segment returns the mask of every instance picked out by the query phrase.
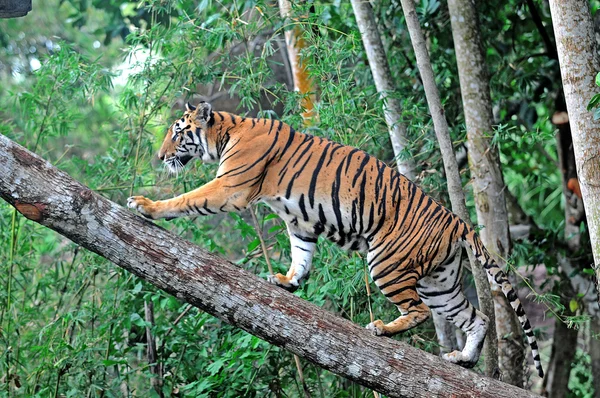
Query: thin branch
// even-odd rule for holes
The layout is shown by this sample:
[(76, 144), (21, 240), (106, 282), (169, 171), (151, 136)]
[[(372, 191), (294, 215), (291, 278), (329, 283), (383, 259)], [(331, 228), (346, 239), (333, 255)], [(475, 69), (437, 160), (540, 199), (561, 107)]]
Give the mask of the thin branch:
[(541, 17), (533, 0), (526, 0), (527, 5), (531, 15), (533, 21), (541, 37), (545, 47), (547, 56), (552, 59), (558, 60), (558, 56), (556, 48), (551, 39), (542, 22)]

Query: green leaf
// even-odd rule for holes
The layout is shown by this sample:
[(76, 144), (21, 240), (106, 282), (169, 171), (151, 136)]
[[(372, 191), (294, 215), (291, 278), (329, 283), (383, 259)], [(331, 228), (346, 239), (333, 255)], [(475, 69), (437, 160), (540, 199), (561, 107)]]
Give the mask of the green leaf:
[(105, 359), (107, 360), (103, 360), (102, 362), (104, 366), (109, 366), (117, 364), (127, 364), (127, 360), (123, 359), (116, 360), (114, 359)]
[(578, 302), (576, 300), (572, 299), (569, 303), (569, 308), (571, 312), (575, 313), (577, 311), (578, 307)]
[(593, 276), (595, 275), (595, 273), (594, 269), (590, 268), (584, 268), (582, 271), (582, 273), (586, 275)]
[(596, 76), (595, 81), (596, 85), (600, 87), (600, 72), (598, 72)]
[(138, 282), (135, 286), (133, 290), (132, 291), (133, 294), (138, 294), (142, 289), (142, 283), (140, 282)]
[(142, 319), (140, 315), (136, 313), (132, 313), (130, 316), (130, 321), (134, 324), (139, 327), (146, 327), (147, 325), (147, 323)]
[(260, 242), (260, 241), (258, 238), (249, 243), (247, 247), (247, 251), (250, 252), (252, 251), (259, 246)]
[(208, 366), (207, 369), (210, 373), (212, 377), (213, 376), (219, 372), (223, 367), (224, 363), (224, 361), (220, 359), (217, 359), (217, 360)]
[(279, 217), (278, 215), (274, 213), (271, 213), (269, 214), (264, 217), (264, 221), (270, 220), (273, 219), (278, 219)]
[(600, 94), (595, 94), (590, 101), (587, 106), (587, 110), (590, 111), (595, 108), (597, 107), (600, 102)]

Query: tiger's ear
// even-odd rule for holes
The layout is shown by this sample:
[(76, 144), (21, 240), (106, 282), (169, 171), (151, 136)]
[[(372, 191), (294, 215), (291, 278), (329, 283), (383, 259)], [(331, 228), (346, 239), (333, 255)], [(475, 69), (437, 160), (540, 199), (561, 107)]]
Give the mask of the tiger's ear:
[(209, 103), (202, 101), (201, 101), (198, 106), (196, 110), (196, 115), (195, 119), (201, 123), (208, 125), (211, 121), (213, 116), (212, 107)]
[(188, 102), (187, 102), (185, 106), (186, 110), (186, 111), (190, 112), (194, 112), (192, 111), (196, 110), (196, 107), (192, 105)]

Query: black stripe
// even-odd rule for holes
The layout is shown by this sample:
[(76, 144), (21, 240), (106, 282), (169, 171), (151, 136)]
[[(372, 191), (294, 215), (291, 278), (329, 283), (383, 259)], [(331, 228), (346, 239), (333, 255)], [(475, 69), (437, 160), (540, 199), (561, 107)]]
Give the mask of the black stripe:
[(317, 242), (317, 238), (315, 238), (307, 236), (300, 235), (296, 233), (294, 233), (294, 237), (295, 237), (305, 242), (311, 243), (315, 243)]
[(305, 203), (304, 198), (305, 197), (304, 194), (301, 194), (299, 200), (299, 206), (303, 216), (304, 221), (308, 221), (309, 219), (308, 215), (306, 211)]
[(317, 180), (320, 171), (324, 162), (327, 152), (331, 145), (329, 142), (324, 148), (322, 153), (312, 174), (311, 181), (310, 180), (308, 195), (310, 206), (314, 208), (315, 197), (314, 199), (315, 193)]
[(352, 186), (354, 187), (359, 177), (363, 171), (365, 167), (369, 161), (370, 160), (370, 156), (369, 155), (365, 153), (365, 156), (363, 160), (359, 166), (356, 172), (352, 182)]

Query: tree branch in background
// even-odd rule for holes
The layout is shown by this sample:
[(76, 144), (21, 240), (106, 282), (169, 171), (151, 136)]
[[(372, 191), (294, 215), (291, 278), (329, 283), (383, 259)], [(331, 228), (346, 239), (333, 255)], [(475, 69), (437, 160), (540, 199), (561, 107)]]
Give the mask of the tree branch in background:
[(388, 62), (378, 29), (370, 2), (362, 0), (351, 0), (352, 5), (376, 88), (383, 102), (384, 117), (388, 126), (390, 139), (399, 171), (414, 182), (416, 176), (414, 164), (412, 159), (403, 160), (401, 155), (408, 145), (406, 125), (402, 121), (402, 112), (400, 101), (391, 95), (395, 92), (395, 87)]
[(543, 24), (541, 17), (533, 0), (526, 0), (527, 6), (530, 12), (533, 21), (536, 26), (544, 44), (546, 51), (545, 55), (552, 59), (558, 59), (557, 50)]
[[(500, 267), (504, 267), (511, 250), (508, 216), (505, 197), (505, 188), (497, 147), (492, 145), (493, 125), (492, 101), (490, 96), (489, 79), (478, 26), (478, 20), (474, 4), (471, 0), (449, 0), (448, 5), (451, 18), (452, 32), (460, 82), (460, 86), (467, 133), (468, 154), (478, 224), (485, 226), (480, 232), (481, 239), (488, 250), (492, 253)], [(517, 386), (523, 386), (523, 365), (525, 358), (525, 349), (521, 327), (515, 314), (500, 286), (493, 284), (491, 288), (495, 306), (496, 330), (498, 336), (503, 336), (498, 342), (498, 365), (502, 374), (502, 380)]]
[(163, 380), (161, 368), (158, 362), (158, 357), (156, 347), (156, 343), (152, 331), (152, 327), (155, 325), (154, 320), (153, 302), (147, 299), (144, 303), (145, 320), (147, 324), (145, 328), (146, 333), (148, 362), (150, 366), (150, 370), (155, 376), (151, 379), (151, 383), (157, 394), (161, 397), (163, 397), (162, 386)]
[(273, 344), (280, 346), (324, 368), (392, 397), (440, 396), (519, 397), (535, 397), (532, 393), (477, 374), (393, 339), (372, 336), (370, 332), (291, 294), (176, 236), (99, 195), (19, 145), (0, 135), (0, 196), (27, 218), (52, 229), (182, 300)]
[[(579, 185), (569, 119), (562, 89), (555, 100), (556, 110), (551, 119), (552, 123), (557, 127), (557, 148), (559, 168), (561, 175), (565, 217), (564, 227), (565, 253), (557, 252), (558, 262), (563, 272), (559, 273), (560, 278), (558, 290), (566, 312), (571, 300), (576, 297), (591, 317), (590, 326), (593, 331), (598, 324), (598, 305), (595, 286), (590, 280), (581, 275), (581, 271), (587, 267), (586, 257), (583, 252), (592, 253), (588, 243), (588, 239), (582, 239), (581, 226), (586, 220), (584, 207)], [(568, 377), (569, 370), (559, 364), (570, 363), (575, 359), (575, 352), (567, 348), (577, 346), (578, 331), (574, 328), (567, 330), (567, 326), (564, 321), (557, 319), (547, 376), (547, 380), (544, 380), (544, 393), (551, 397), (563, 397), (569, 393), (568, 383), (563, 383)], [(597, 348), (599, 344), (597, 338), (591, 338), (589, 351), (592, 362), (592, 374), (598, 374), (600, 353)], [(594, 382), (596, 391), (600, 391), (600, 382), (596, 376)], [(564, 289), (564, 284), (570, 284), (571, 288)]]
[[(311, 124), (316, 115), (314, 107), (316, 100), (316, 86), (314, 80), (310, 77), (306, 63), (301, 56), (302, 50), (306, 47), (306, 43), (303, 37), (303, 31), (301, 25), (296, 25), (291, 29), (285, 30), (285, 38), (287, 51), (294, 83), (294, 90), (303, 95), (301, 106), (303, 110), (302, 115), (306, 124)], [(280, 13), (283, 19), (287, 19), (291, 18), (292, 6), (290, 0), (279, 0)]]
[[(414, 0), (401, 0), (402, 6), (417, 61), (418, 68), (422, 78), (427, 101), (433, 121), (434, 127), (439, 144), (447, 180), (448, 191), (453, 211), (466, 222), (471, 224), (470, 217), (465, 202), (465, 198), (459, 173), (458, 166), (454, 153), (447, 123), (441, 103), (439, 92), (435, 80), (424, 38), (416, 12)], [(490, 287), (485, 270), (478, 263), (471, 252), (467, 249), (479, 301), (480, 310), (489, 318), (490, 322), (484, 346), (484, 362), (487, 376), (495, 376), (497, 372), (497, 336), (495, 328), (495, 322), (494, 303), (492, 299)]]
[(598, 90), (594, 83), (594, 77), (600, 69), (600, 64), (596, 51), (596, 42), (589, 1), (583, 0), (559, 1), (551, 0), (550, 5), (564, 91), (573, 142), (579, 187), (584, 202), (594, 258), (597, 290), (600, 296), (600, 128), (600, 120), (594, 120), (592, 112), (588, 111), (587, 107), (592, 97)]

